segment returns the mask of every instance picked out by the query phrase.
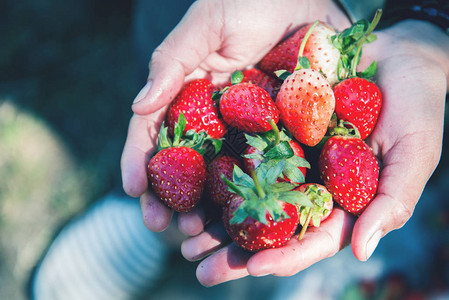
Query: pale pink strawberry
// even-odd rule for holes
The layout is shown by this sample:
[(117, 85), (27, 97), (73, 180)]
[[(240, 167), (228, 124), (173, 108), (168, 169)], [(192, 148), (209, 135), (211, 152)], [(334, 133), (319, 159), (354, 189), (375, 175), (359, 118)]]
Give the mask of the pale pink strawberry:
[(335, 108), (335, 98), (329, 81), (318, 71), (311, 69), (301, 69), (294, 72), (286, 78), (279, 92), (275, 103), (279, 111), (280, 119), (286, 128), (299, 142), (308, 146), (314, 146), (319, 143), (326, 133), (330, 121)]

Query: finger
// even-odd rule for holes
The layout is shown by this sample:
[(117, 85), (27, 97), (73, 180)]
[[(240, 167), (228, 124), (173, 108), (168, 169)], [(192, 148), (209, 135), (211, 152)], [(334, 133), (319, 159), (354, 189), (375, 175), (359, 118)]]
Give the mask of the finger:
[(151, 231), (156, 232), (160, 232), (165, 230), (169, 225), (173, 214), (173, 210), (164, 205), (155, 195), (149, 191), (140, 196), (140, 202), (143, 218), (144, 225)]
[[(138, 95), (134, 101), (133, 107), (133, 111), (138, 114), (148, 114), (157, 110), (171, 101), (179, 91), (184, 81), (185, 77), (195, 70), (208, 55), (219, 48), (220, 40), (217, 18), (204, 18), (204, 16), (212, 16), (211, 8), (207, 1), (199, 3), (194, 3), (180, 22), (153, 53), (150, 63), (150, 73), (148, 78), (148, 82)], [(207, 19), (207, 23), (199, 21)]]
[[(428, 157), (429, 151), (422, 151), (422, 155), (419, 155), (418, 151), (422, 146), (411, 144), (415, 142), (405, 139), (397, 143), (383, 158), (383, 168), (381, 172), (377, 194), (375, 198), (361, 215), (355, 224), (352, 239), (352, 249), (355, 256), (360, 260), (365, 261), (371, 256), (378, 244), (381, 238), (391, 231), (402, 227), (409, 219), (412, 215), (417, 202), (433, 169), (434, 162), (432, 162), (433, 158)], [(416, 149), (413, 151), (408, 149)]]
[(213, 286), (225, 282), (241, 278), (248, 276), (248, 272), (246, 266), (248, 260), (252, 254), (243, 250), (233, 243), (228, 246), (218, 251), (205, 259), (198, 265), (196, 273), (197, 278), (201, 284), (207, 287)]
[(161, 123), (165, 113), (164, 109), (159, 111), (147, 116), (133, 115), (129, 124), (128, 133), (121, 159), (121, 171), (123, 188), (127, 194), (133, 197), (138, 197), (144, 193), (148, 188), (147, 167), (150, 158), (157, 146), (157, 137)]
[(249, 274), (253, 276), (262, 276), (270, 274), (278, 276), (291, 276), (305, 269), (315, 263), (325, 258), (332, 256), (345, 247), (349, 243), (354, 222), (354, 217), (348, 213), (339, 208), (335, 208), (329, 217), (317, 228), (309, 228), (302, 240), (299, 241), (295, 236), (284, 246), (280, 248), (268, 249), (257, 253), (248, 260), (247, 267)]
[(192, 211), (185, 213), (181, 213), (178, 217), (178, 227), (181, 232), (188, 236), (195, 236), (199, 234), (203, 231), (205, 223), (205, 214), (203, 210), (199, 207), (195, 207)]
[(204, 232), (196, 236), (184, 240), (181, 246), (181, 250), (182, 254), (186, 259), (190, 261), (194, 261), (202, 259), (208, 255), (222, 248), (226, 245), (230, 243), (231, 241), (224, 228), (222, 223), (214, 223)]

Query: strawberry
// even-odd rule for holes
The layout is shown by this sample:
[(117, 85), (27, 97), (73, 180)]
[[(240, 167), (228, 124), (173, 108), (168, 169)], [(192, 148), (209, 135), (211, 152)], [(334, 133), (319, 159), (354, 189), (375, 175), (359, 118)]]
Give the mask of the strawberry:
[(300, 207), (300, 216), (299, 218), (302, 229), (299, 235), (298, 239), (302, 239), (302, 238), (306, 231), (309, 226), (319, 227), (321, 223), (329, 216), (333, 209), (333, 202), (331, 193), (326, 189), (323, 185), (314, 183), (308, 183), (302, 185), (295, 189), (303, 193), (313, 202), (314, 206), (313, 208), (305, 207)]
[(379, 172), (379, 165), (370, 147), (364, 141), (357, 137), (351, 136), (340, 136), (336, 135), (329, 138), (323, 148), (318, 161), (320, 175), (326, 187), (332, 195), (334, 200), (347, 211), (355, 215), (360, 215), (367, 206), (373, 199), (377, 191)]
[(335, 85), (333, 89), (336, 103), (335, 108), (338, 119), (350, 122), (359, 129), (361, 139), (365, 139), (373, 131), (379, 115), (382, 103), (382, 96), (380, 91), (376, 84), (363, 78), (355, 77), (346, 79)]
[[(179, 212), (186, 212), (191, 210), (199, 201), (203, 192), (206, 178), (206, 164), (202, 155), (205, 150), (204, 144), (208, 137), (204, 132), (200, 134), (189, 131), (189, 135), (182, 135), (186, 122), (184, 115), (181, 113), (175, 126), (174, 131), (175, 134), (172, 142), (168, 137), (168, 129), (163, 122), (158, 138), (158, 151), (149, 161), (147, 170), (152, 189), (157, 196), (168, 206)], [(218, 147), (215, 151), (219, 151)]]
[(222, 155), (224, 156), (219, 156), (214, 159), (208, 164), (207, 169), (206, 188), (212, 201), (219, 206), (223, 206), (227, 201), (230, 197), (231, 193), (226, 185), (221, 178), (221, 175), (223, 175), (228, 179), (232, 179), (233, 170), (235, 165), (241, 167), (241, 164), (237, 158), (227, 155)]
[(212, 97), (213, 93), (216, 89), (210, 81), (206, 79), (199, 79), (187, 82), (171, 104), (167, 113), (166, 120), (169, 130), (172, 135), (174, 134), (174, 128), (181, 112), (182, 112), (187, 120), (184, 133), (192, 129), (198, 132), (205, 131), (212, 139), (220, 139), (226, 134), (226, 125), (221, 118), (218, 117), (218, 108), (213, 104), (215, 103)]
[(336, 36), (334, 41), (345, 55), (343, 56), (341, 67), (344, 71), (342, 80), (333, 87), (336, 102), (335, 111), (338, 119), (349, 122), (359, 130), (361, 140), (367, 138), (374, 128), (380, 113), (382, 102), (382, 96), (380, 91), (376, 84), (371, 81), (366, 79), (375, 75), (377, 64), (375, 61), (363, 72), (357, 72), (357, 68), (364, 43), (374, 40), (376, 37), (372, 32), (380, 19), (381, 11), (377, 11), (372, 23), (365, 21), (359, 21), (346, 31)]
[(179, 212), (186, 212), (191, 210), (200, 200), (204, 187), (204, 183), (206, 179), (206, 167), (203, 157), (196, 151), (187, 147), (170, 147), (159, 152), (150, 160), (148, 170), (148, 175), (151, 182), (152, 188), (156, 195), (168, 206)]
[(273, 100), (274, 102), (278, 92), (283, 82), (276, 77), (270, 76), (257, 68), (252, 68), (243, 71), (243, 78), (242, 82), (246, 82), (255, 84), (261, 87), (266, 90)]
[(335, 98), (330, 84), (321, 73), (312, 69), (301, 69), (295, 71), (286, 78), (277, 96), (276, 103), (280, 113), (280, 118), (283, 124), (286, 128), (299, 142), (309, 146), (314, 146), (319, 143), (326, 133), (327, 129), (335, 107)]
[[(279, 112), (269, 94), (262, 88), (254, 84), (242, 82), (238, 83), (234, 83), (231, 87), (226, 87), (221, 96), (219, 103), (219, 109), (224, 121), (231, 126), (243, 131), (252, 133), (269, 131), (271, 127), (269, 120), (272, 120), (277, 123), (279, 119)], [(239, 76), (241, 81), (243, 76)]]
[(303, 193), (293, 190), (295, 186), (287, 182), (275, 183), (285, 166), (285, 160), (281, 160), (274, 167), (263, 163), (253, 172), (251, 177), (243, 172), (238, 166), (234, 168), (232, 181), (222, 178), (234, 193), (224, 207), (222, 219), (229, 235), (235, 242), (239, 246), (246, 250), (255, 252), (263, 249), (281, 247), (291, 238), (295, 231), (299, 221), (298, 216), (298, 207), (305, 206), (314, 206)]
[(307, 33), (314, 24), (308, 24), (302, 27), (289, 37), (274, 48), (261, 60), (259, 65), (260, 69), (269, 74), (274, 74), (275, 71), (281, 70), (285, 70), (291, 73), (294, 71), (298, 61), (298, 57), (303, 55), (309, 59), (312, 68), (324, 74), (332, 86), (337, 81), (338, 77), (337, 71), (340, 58), (340, 52), (333, 44), (330, 38), (336, 34), (335, 29), (330, 25), (324, 22), (318, 22), (304, 46), (303, 54), (299, 55), (300, 49), (304, 39)]

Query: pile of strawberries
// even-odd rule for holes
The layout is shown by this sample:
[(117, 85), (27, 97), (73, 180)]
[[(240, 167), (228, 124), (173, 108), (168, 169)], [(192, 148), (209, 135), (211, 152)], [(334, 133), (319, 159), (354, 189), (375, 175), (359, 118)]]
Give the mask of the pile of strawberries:
[[(371, 22), (362, 19), (340, 33), (330, 25), (320, 21), (306, 25), (271, 50), (256, 66), (243, 71), (236, 71), (226, 86), (217, 88), (207, 78), (187, 82), (170, 106), (159, 135), (158, 151), (149, 162), (148, 175), (153, 192), (168, 206), (179, 212), (188, 212), (201, 201), (210, 202), (222, 208), (222, 219), (229, 235), (241, 248), (251, 251), (283, 246), (296, 232), (301, 239), (309, 226), (318, 226), (330, 215), (335, 202), (350, 213), (359, 216), (376, 195), (379, 173), (379, 165), (371, 149), (364, 141), (372, 132), (380, 113), (382, 98), (378, 87), (369, 79), (375, 74), (376, 62), (362, 72), (356, 72), (363, 45), (375, 40), (376, 36), (372, 33), (380, 17), (379, 11)], [(312, 182), (307, 180), (306, 172), (316, 168), (321, 178)], [(305, 151), (319, 154), (317, 161), (307, 161)]]

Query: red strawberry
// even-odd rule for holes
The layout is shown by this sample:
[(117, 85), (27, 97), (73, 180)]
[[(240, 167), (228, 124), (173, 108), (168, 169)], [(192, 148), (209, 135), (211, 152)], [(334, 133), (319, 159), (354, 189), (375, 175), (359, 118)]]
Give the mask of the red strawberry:
[(246, 82), (255, 84), (261, 87), (268, 92), (268, 93), (274, 101), (280, 88), (282, 84), (281, 80), (273, 76), (269, 76), (261, 70), (254, 68), (243, 71), (243, 78), (242, 82)]
[(211, 138), (218, 139), (222, 138), (226, 132), (226, 125), (222, 119), (218, 118), (218, 108), (214, 105), (215, 101), (212, 98), (213, 93), (216, 89), (210, 81), (206, 79), (200, 79), (187, 82), (171, 104), (168, 111), (166, 120), (169, 130), (172, 135), (174, 134), (174, 128), (181, 112), (183, 113), (186, 119), (186, 125), (184, 133), (192, 129), (198, 132), (205, 131)]
[(294, 72), (286, 78), (277, 96), (276, 103), (280, 113), (280, 119), (289, 132), (300, 142), (308, 146), (314, 146), (319, 143), (326, 133), (327, 129), (335, 107), (335, 100), (333, 91), (329, 83), (320, 72), (310, 69), (302, 69)]
[(279, 203), (289, 218), (283, 218), (276, 221), (273, 218), (267, 211), (266, 216), (267, 222), (265, 224), (250, 217), (247, 217), (243, 222), (232, 224), (230, 222), (239, 206), (245, 201), (241, 196), (234, 194), (230, 199), (223, 212), (223, 219), (227, 232), (237, 245), (246, 250), (254, 252), (264, 249), (281, 247), (287, 242), (288, 242), (294, 233), (299, 223), (298, 214), (298, 208), (292, 204), (280, 201)]
[(181, 146), (182, 147), (172, 147), (164, 149), (157, 153), (150, 161), (148, 167), (148, 174), (153, 190), (158, 197), (168, 206), (179, 212), (186, 212), (192, 209), (199, 201), (203, 191), (206, 178), (206, 166), (203, 157), (196, 151), (190, 148)]
[(361, 139), (367, 138), (374, 128), (380, 113), (382, 102), (382, 95), (377, 85), (372, 82), (362, 78), (357, 77), (353, 77), (342, 81), (335, 85), (333, 89), (336, 103), (335, 107), (335, 111), (339, 119), (352, 123), (359, 131)]
[[(186, 212), (190, 210), (199, 202), (204, 188), (206, 177), (206, 165), (202, 155), (206, 150), (205, 143), (209, 138), (203, 133), (195, 133), (187, 135), (183, 135), (186, 123), (183, 113), (179, 114), (178, 122), (175, 124), (173, 142), (168, 136), (168, 128), (162, 124), (158, 137), (158, 151), (150, 160), (148, 166), (148, 177), (153, 190), (158, 197), (168, 206), (179, 212)], [(216, 146), (216, 151), (220, 150), (219, 142)]]
[(304, 206), (312, 207), (313, 203), (302, 193), (297, 191), (292, 191), (296, 186), (285, 182), (280, 183), (276, 183), (277, 179), (282, 172), (285, 166), (285, 160), (282, 160), (275, 165), (271, 165), (263, 163), (253, 172), (251, 177), (245, 173), (238, 167), (234, 167), (233, 177), (233, 181), (223, 178), (226, 184), (235, 192), (224, 207), (222, 220), (229, 235), (235, 242), (239, 246), (250, 251), (258, 251), (263, 249), (279, 247), (285, 244), (291, 237), (294, 233), (298, 224), (298, 208)]
[(269, 94), (263, 89), (255, 84), (245, 83), (239, 83), (231, 86), (224, 91), (221, 97), (219, 106), (221, 115), (226, 123), (236, 128), (249, 133), (264, 132), (271, 130), (270, 119), (277, 123), (279, 119), (279, 112)]
[(234, 157), (225, 155), (214, 158), (207, 167), (207, 172), (206, 187), (208, 191), (210, 197), (215, 204), (222, 206), (226, 203), (232, 193), (228, 189), (227, 185), (225, 184), (221, 178), (222, 173), (227, 179), (231, 180), (234, 167), (234, 165), (241, 167), (241, 163)]
[[(332, 85), (337, 81), (338, 77), (337, 69), (340, 58), (340, 51), (332, 44), (331, 37), (336, 34), (335, 28), (324, 22), (319, 22), (313, 30), (305, 45), (303, 55), (309, 59), (312, 68), (323, 73)], [(281, 70), (286, 70), (291, 73), (294, 71), (298, 61), (300, 47), (307, 32), (313, 24), (309, 24), (302, 27), (292, 35), (272, 49), (261, 61), (259, 67), (268, 74), (272, 74), (276, 71)]]
[(349, 212), (356, 215), (360, 215), (366, 207), (373, 199), (377, 191), (379, 172), (379, 165), (370, 147), (359, 138), (355, 137), (341, 136), (332, 136), (325, 144), (320, 155), (319, 164), (320, 175), (327, 189), (332, 193), (333, 199)]

